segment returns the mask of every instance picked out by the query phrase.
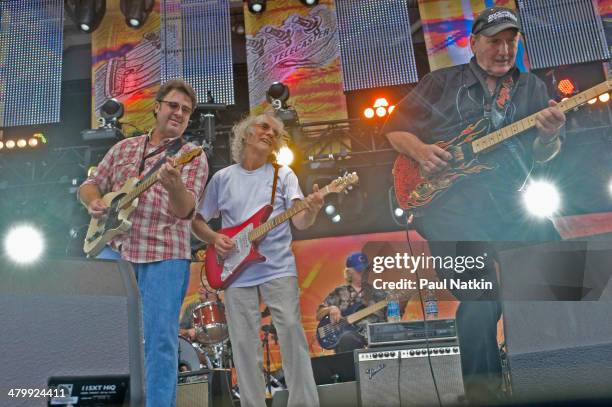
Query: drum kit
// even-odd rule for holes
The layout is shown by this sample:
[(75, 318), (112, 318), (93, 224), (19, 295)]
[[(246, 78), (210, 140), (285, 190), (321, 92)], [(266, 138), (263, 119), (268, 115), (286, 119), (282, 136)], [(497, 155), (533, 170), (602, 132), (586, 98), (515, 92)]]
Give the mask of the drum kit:
[[(191, 315), (196, 337), (191, 341), (179, 334), (179, 363), (178, 367), (179, 373), (196, 372), (202, 369), (218, 369), (234, 371), (229, 333), (224, 306), (220, 300), (208, 300), (195, 307)], [(266, 386), (269, 396), (278, 390), (286, 388), (282, 368), (273, 372), (270, 368), (270, 352), (268, 339), (269, 335), (277, 341), (275, 326), (271, 323), (262, 327), (263, 336), (262, 342), (266, 356), (266, 367), (264, 371), (266, 382)], [(239, 398), (238, 386), (233, 386), (232, 391), (233, 396)], [(271, 314), (267, 307), (261, 314), (263, 319)]]
[(228, 326), (226, 321), (224, 305), (220, 300), (214, 301), (206, 301), (198, 305), (193, 311), (191, 316), (196, 334), (193, 342), (179, 335), (179, 372), (196, 371), (205, 368), (211, 369), (220, 368), (231, 368), (231, 347), (229, 341), (229, 337)]

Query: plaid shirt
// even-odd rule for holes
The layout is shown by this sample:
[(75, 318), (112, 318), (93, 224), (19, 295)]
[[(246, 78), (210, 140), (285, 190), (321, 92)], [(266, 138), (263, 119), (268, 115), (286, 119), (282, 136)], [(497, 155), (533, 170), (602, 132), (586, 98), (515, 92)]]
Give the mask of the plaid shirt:
[[(190, 239), (191, 233), (191, 219), (180, 219), (171, 214), (169, 206), (169, 195), (159, 181), (139, 196), (137, 207), (130, 216), (131, 228), (111, 241), (111, 247), (120, 252), (123, 259), (136, 263), (146, 263), (171, 259), (191, 259)], [(148, 135), (143, 135), (122, 140), (111, 148), (94, 171), (83, 184), (96, 184), (103, 195), (120, 189), (128, 178), (139, 176), (138, 172), (142, 159), (162, 146), (171, 143), (174, 139), (166, 139), (159, 145), (153, 146), (147, 141)], [(181, 177), (188, 191), (193, 194), (196, 203), (202, 198), (208, 174), (208, 164), (204, 153), (181, 168)], [(143, 174), (147, 174), (148, 170), (164, 157), (166, 149), (146, 159)], [(176, 157), (198, 147), (186, 142), (175, 156)]]

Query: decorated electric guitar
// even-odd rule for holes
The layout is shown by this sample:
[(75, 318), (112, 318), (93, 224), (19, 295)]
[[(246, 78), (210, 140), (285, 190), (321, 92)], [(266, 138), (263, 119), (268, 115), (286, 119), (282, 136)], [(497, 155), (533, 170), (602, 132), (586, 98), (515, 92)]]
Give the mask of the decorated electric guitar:
[[(316, 330), (316, 337), (321, 347), (325, 349), (334, 349), (338, 344), (342, 335), (347, 332), (356, 331), (360, 329), (355, 323), (375, 312), (387, 306), (389, 299), (385, 299), (366, 307), (361, 303), (354, 304), (346, 309), (341, 313), (342, 317), (339, 321), (332, 323), (328, 314), (320, 320)], [(409, 297), (409, 292), (398, 296), (398, 300), (401, 301)]]
[[(116, 236), (126, 232), (130, 228), (132, 224), (129, 218), (131, 214), (136, 208), (138, 204), (138, 197), (158, 181), (157, 176), (160, 170), (158, 170), (141, 180), (136, 177), (131, 178), (126, 181), (122, 188), (116, 191), (105, 194), (102, 199), (107, 204), (108, 208), (107, 212), (104, 217), (91, 219), (84, 242), (83, 250), (89, 258), (93, 258), (101, 252), (106, 244)], [(203, 153), (201, 148), (195, 148), (181, 155), (174, 160), (173, 166), (176, 167), (186, 164)]]
[[(234, 248), (224, 260), (218, 255), (213, 244), (208, 245), (206, 253), (205, 264), (207, 279), (212, 288), (218, 289), (227, 287), (244, 269), (248, 264), (265, 261), (267, 259), (257, 251), (257, 242), (265, 236), (269, 231), (285, 222), (306, 208), (303, 202), (299, 201), (282, 213), (269, 220), (268, 219), (274, 208), (270, 205), (265, 205), (247, 220), (239, 225), (219, 230), (219, 232), (228, 236), (236, 243)], [(330, 193), (338, 193), (343, 191), (349, 186), (359, 181), (356, 172), (336, 179), (321, 190), (324, 196)]]
[[(425, 206), (440, 196), (450, 187), (459, 180), (467, 176), (496, 168), (495, 165), (479, 161), (479, 155), (495, 148), (505, 141), (536, 126), (536, 113), (507, 126), (487, 134), (488, 121), (484, 118), (469, 126), (457, 136), (450, 140), (435, 143), (452, 155), (448, 168), (428, 178), (422, 175), (418, 163), (405, 155), (399, 155), (394, 164), (393, 171), (395, 191), (398, 202), (403, 209), (411, 209)], [(611, 90), (612, 80), (608, 80), (557, 104), (563, 113), (585, 104), (590, 100)]]

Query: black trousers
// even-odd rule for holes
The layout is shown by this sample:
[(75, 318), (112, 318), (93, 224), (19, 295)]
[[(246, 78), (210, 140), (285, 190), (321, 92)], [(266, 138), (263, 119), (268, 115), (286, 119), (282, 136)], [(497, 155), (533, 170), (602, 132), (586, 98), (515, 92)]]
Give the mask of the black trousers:
[(453, 294), (461, 303), (457, 309), (456, 320), (461, 352), (462, 368), (466, 395), (471, 402), (476, 404), (494, 400), (501, 384), (501, 365), (497, 340), (497, 324), (501, 314), (501, 305), (499, 301), (499, 286), (494, 264), (496, 241), (531, 241), (560, 240), (559, 235), (550, 221), (530, 219), (522, 209), (519, 202), (520, 197), (509, 194), (502, 199), (494, 198), (489, 190), (474, 182), (465, 182), (456, 186), (426, 207), (415, 221), (416, 230), (427, 239), (432, 256), (475, 256), (490, 253), (484, 270), (467, 270), (459, 276), (452, 270), (436, 270), (440, 279), (461, 277), (461, 279), (483, 278), (494, 285), (492, 290), (454, 290)]

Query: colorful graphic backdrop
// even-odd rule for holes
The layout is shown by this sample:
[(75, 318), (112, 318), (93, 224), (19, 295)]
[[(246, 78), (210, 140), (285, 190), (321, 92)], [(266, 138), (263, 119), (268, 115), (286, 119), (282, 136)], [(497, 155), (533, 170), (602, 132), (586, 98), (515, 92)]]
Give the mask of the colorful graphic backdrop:
[(289, 104), (296, 109), (301, 122), (342, 119), (347, 117), (346, 101), (342, 89), (342, 81), (336, 19), (333, 0), (321, 0), (317, 6), (310, 8), (297, 1), (291, 0), (276, 0), (267, 2), (266, 11), (260, 14), (251, 14), (244, 5), (250, 106), (252, 112), (260, 112), (269, 107), (266, 98), (266, 92), (273, 82), (280, 81), (287, 85), (290, 90)]

